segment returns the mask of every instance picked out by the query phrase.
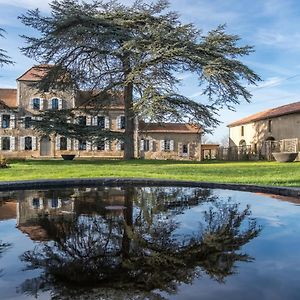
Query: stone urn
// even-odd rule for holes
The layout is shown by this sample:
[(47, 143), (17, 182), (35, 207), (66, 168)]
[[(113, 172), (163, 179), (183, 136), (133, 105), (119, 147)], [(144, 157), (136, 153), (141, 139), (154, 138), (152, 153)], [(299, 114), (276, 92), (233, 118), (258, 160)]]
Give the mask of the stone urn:
[(296, 158), (298, 154), (297, 152), (273, 152), (272, 154), (276, 161), (281, 162), (293, 162)]
[(75, 158), (75, 154), (61, 154), (61, 155), (64, 161), (65, 160), (73, 160)]

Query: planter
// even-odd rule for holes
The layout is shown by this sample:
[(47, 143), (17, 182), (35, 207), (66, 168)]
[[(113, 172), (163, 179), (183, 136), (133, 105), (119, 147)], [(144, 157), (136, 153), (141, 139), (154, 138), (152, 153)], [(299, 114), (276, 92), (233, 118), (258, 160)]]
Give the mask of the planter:
[(293, 162), (296, 158), (298, 154), (297, 152), (276, 152), (272, 153), (272, 154), (276, 161), (281, 162)]
[(61, 155), (64, 161), (65, 160), (72, 160), (76, 157), (75, 156), (74, 154), (63, 154)]

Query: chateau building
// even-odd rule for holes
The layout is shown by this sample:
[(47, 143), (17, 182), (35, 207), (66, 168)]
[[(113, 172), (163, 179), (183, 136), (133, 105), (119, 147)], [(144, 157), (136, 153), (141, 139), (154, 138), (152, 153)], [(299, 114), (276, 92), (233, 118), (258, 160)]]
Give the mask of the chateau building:
[(282, 106), (274, 108), (254, 114), (234, 122), (228, 125), (229, 129), (229, 147), (238, 146), (251, 146), (256, 151), (262, 151), (266, 144), (266, 142), (286, 140), (295, 140), (296, 142), (294, 151), (299, 151), (300, 132), (300, 101)]
[[(31, 121), (37, 117), (40, 112), (47, 110), (69, 109), (79, 107), (84, 100), (84, 93), (71, 91), (46, 91), (42, 93), (35, 88), (33, 84), (40, 80), (49, 71), (49, 66), (39, 65), (31, 68), (17, 79), (17, 89), (0, 88), (0, 154), (9, 157), (30, 157), (34, 158), (43, 157), (61, 157), (61, 154), (74, 154), (81, 157), (123, 157), (124, 146), (122, 141), (109, 141), (101, 142), (96, 145), (82, 139), (72, 139), (62, 136), (54, 135), (48, 136), (38, 132), (32, 128)], [(156, 159), (186, 159), (201, 160), (201, 138), (202, 130), (198, 127), (190, 124), (172, 123), (147, 123), (140, 121), (136, 121), (135, 148), (137, 157)], [(109, 129), (116, 132), (122, 132), (125, 128), (124, 106), (122, 96), (118, 96), (109, 107), (109, 110), (97, 111), (97, 115), (79, 115), (78, 120), (82, 125), (99, 127), (99, 129)]]

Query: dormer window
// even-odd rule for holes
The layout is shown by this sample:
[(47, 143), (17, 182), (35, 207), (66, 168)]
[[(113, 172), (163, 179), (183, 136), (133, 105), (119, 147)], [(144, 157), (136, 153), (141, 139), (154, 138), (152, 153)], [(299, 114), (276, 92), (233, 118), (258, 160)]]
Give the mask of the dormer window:
[(9, 128), (10, 126), (10, 115), (2, 115), (2, 128)]
[(40, 110), (41, 108), (41, 103), (39, 98), (34, 98), (32, 101), (32, 106), (33, 110)]
[(84, 126), (86, 126), (87, 122), (86, 121), (86, 116), (79, 116), (78, 120), (78, 124)]
[(55, 98), (54, 97), (51, 101), (51, 106), (52, 110), (58, 110), (59, 108), (59, 99)]

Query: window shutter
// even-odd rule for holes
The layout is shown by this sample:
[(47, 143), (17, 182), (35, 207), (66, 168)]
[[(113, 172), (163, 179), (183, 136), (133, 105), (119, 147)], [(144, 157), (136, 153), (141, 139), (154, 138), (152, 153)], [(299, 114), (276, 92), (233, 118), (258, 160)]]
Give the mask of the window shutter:
[(93, 151), (97, 151), (97, 143), (98, 142), (94, 141), (92, 143), (92, 149)]
[(174, 151), (174, 140), (170, 140), (170, 151)]
[(140, 151), (144, 151), (144, 139), (141, 139), (140, 142)]
[(74, 150), (79, 150), (79, 141), (76, 139), (74, 139)]
[(86, 116), (86, 124), (87, 126), (91, 126), (92, 118), (91, 116)]
[(166, 141), (162, 140), (160, 142), (160, 149), (161, 151), (165, 151), (165, 142)]
[(90, 141), (87, 141), (86, 144), (86, 151), (91, 151), (92, 145)]
[(178, 154), (180, 157), (183, 156), (183, 144), (182, 143), (178, 143)]
[(117, 129), (121, 129), (121, 116), (118, 116), (117, 119)]
[(121, 143), (119, 140), (116, 145), (116, 150), (119, 151), (121, 150)]
[(48, 100), (48, 109), (52, 109), (52, 99), (50, 100)]
[(92, 118), (92, 124), (93, 126), (97, 126), (97, 122), (98, 118), (99, 117), (95, 116)]
[(111, 141), (107, 140), (105, 142), (105, 151), (110, 151), (110, 142)]
[(10, 151), (15, 151), (15, 145), (16, 147), (15, 142), (16, 138), (12, 136), (10, 138)]
[(110, 127), (110, 123), (109, 125), (110, 121), (108, 116), (106, 116), (105, 119), (105, 129), (109, 129)]
[(44, 108), (44, 99), (40, 98), (40, 110), (43, 110)]
[(25, 137), (20, 137), (20, 151), (24, 151), (25, 149)]
[(58, 136), (60, 135), (56, 136), (56, 150), (60, 150), (60, 136)]
[(11, 114), (10, 117), (10, 128), (12, 129), (16, 128), (16, 115), (15, 114)]
[(37, 149), (37, 137), (33, 136), (32, 137), (32, 151), (36, 151)]
[(153, 152), (153, 145), (154, 141), (150, 139), (149, 142), (149, 151), (152, 152)]
[(32, 111), (33, 109), (33, 99), (30, 99), (29, 102), (29, 107)]
[(63, 100), (62, 99), (58, 99), (58, 108), (60, 111), (63, 107)]
[(67, 138), (67, 150), (71, 150), (71, 139), (69, 138)]

